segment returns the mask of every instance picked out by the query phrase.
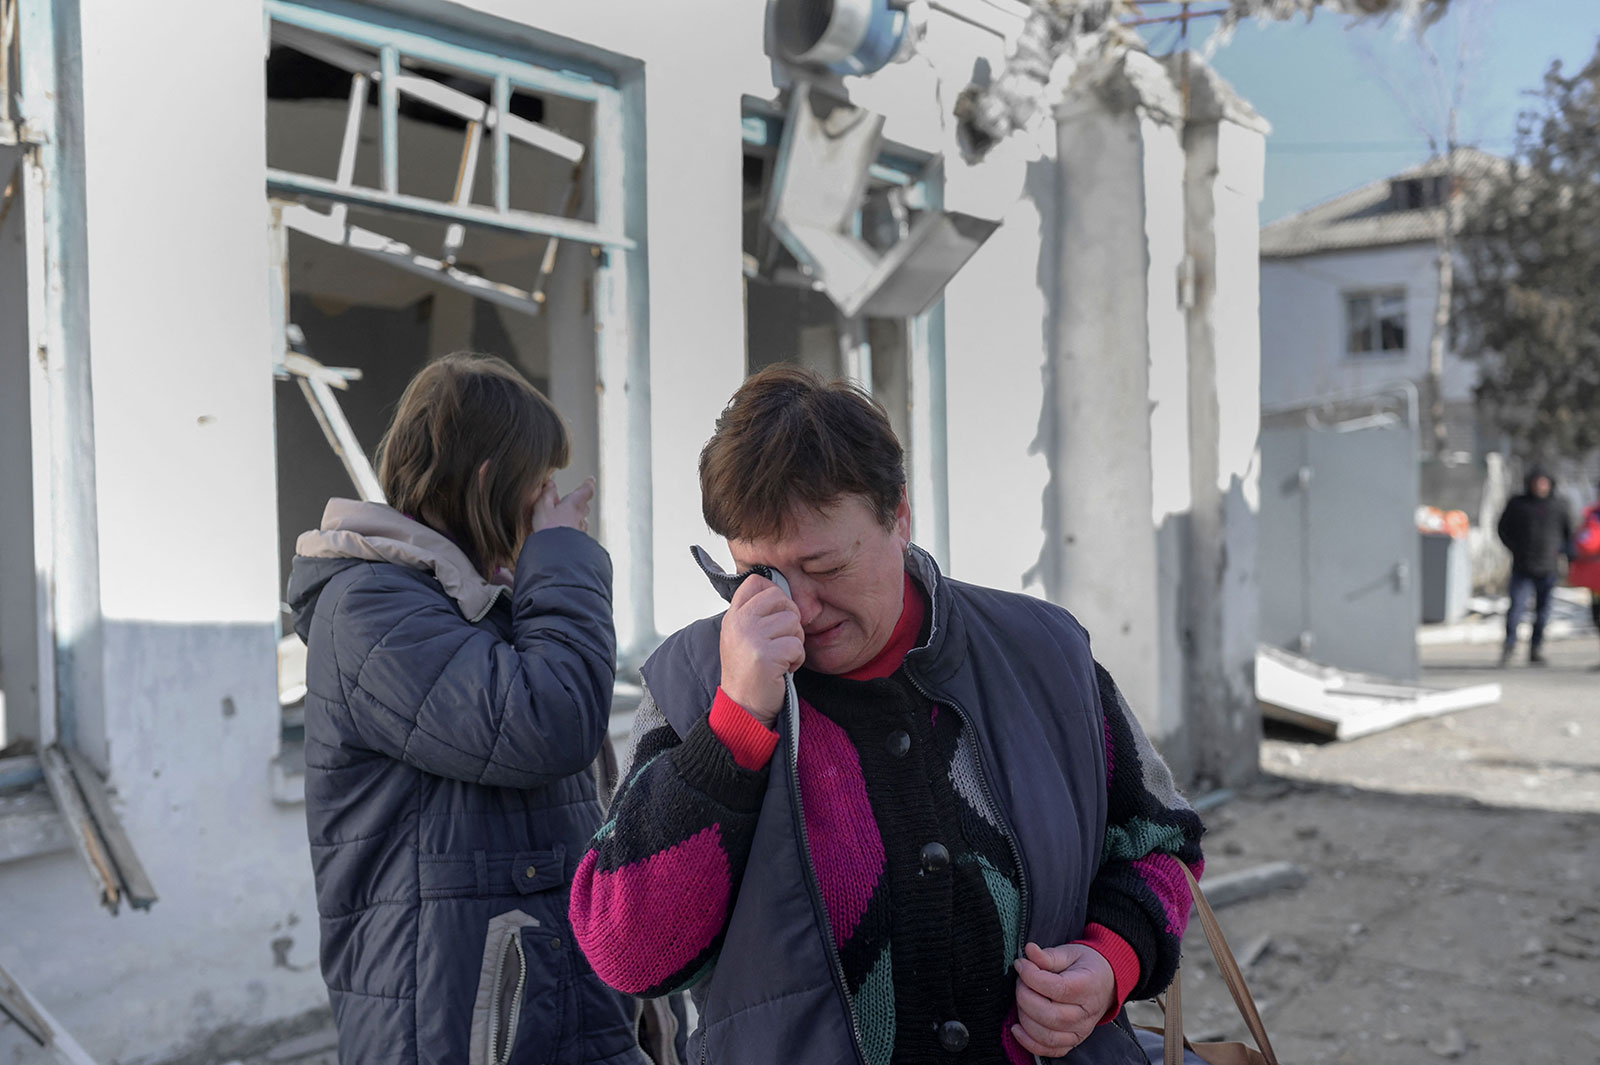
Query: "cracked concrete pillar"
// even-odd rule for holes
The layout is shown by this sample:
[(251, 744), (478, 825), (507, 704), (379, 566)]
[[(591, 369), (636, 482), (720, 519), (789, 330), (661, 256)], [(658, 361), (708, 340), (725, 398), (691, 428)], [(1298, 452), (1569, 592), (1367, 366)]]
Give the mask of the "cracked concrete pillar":
[(1044, 579), (1051, 598), (1075, 611), (1093, 635), (1097, 658), (1112, 672), (1148, 733), (1180, 763), (1185, 671), (1179, 623), (1184, 521), (1189, 502), (1187, 371), (1184, 315), (1176, 300), (1176, 281), (1183, 256), (1184, 167), (1178, 90), (1158, 62), (1141, 53), (1126, 53), (1075, 86), (1057, 110), (1061, 190), (1058, 301), (1051, 380), (1055, 403), (1050, 524), (1056, 562)]
[[(1257, 552), (1260, 465), (1258, 443), (1260, 418), (1259, 209), (1263, 186), (1266, 121), (1210, 68), (1192, 59), (1187, 73), (1189, 112), (1185, 137), (1187, 238), (1192, 280), (1187, 327), (1188, 333), (1192, 502), (1183, 624), (1188, 653), (1186, 723), (1197, 777), (1219, 785), (1237, 784), (1255, 775), (1262, 727), (1254, 683), (1260, 592)], [(1167, 61), (1176, 80), (1184, 81), (1181, 56)]]

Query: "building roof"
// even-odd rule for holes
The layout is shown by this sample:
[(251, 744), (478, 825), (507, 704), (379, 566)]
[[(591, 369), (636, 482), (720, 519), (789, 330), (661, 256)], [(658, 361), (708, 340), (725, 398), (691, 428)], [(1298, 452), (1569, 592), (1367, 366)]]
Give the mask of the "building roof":
[[(1434, 241), (1445, 209), (1440, 205), (1406, 208), (1395, 192), (1402, 182), (1441, 177), (1447, 170), (1444, 157), (1436, 157), (1419, 166), (1368, 185), (1265, 226), (1261, 232), (1260, 254), (1263, 259), (1292, 257), (1331, 251), (1350, 250)], [(1455, 169), (1471, 189), (1474, 180), (1502, 171), (1510, 165), (1506, 159), (1472, 148), (1455, 149)]]

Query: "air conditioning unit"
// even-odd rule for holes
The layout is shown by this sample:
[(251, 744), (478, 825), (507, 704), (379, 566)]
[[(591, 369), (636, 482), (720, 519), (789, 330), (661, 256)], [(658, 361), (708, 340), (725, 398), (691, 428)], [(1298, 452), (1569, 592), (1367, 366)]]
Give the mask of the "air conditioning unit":
[(869, 75), (892, 63), (909, 58), (926, 23), (927, 0), (772, 0), (774, 40), (783, 59), (798, 65), (820, 67), (841, 75)]

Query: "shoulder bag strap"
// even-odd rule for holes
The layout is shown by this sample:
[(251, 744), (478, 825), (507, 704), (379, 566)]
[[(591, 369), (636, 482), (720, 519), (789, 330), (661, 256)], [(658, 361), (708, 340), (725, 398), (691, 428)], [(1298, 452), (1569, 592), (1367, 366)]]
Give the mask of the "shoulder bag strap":
[[(1210, 947), (1224, 981), (1260, 1052), (1270, 1065), (1279, 1065), (1253, 997), (1246, 984), (1241, 970), (1217, 919), (1192, 871), (1180, 859), (1179, 864), (1189, 882), (1194, 902)], [(1180, 976), (1176, 972), (1166, 998), (1164, 1033), (1165, 1065), (1181, 1065), (1183, 1050)]]

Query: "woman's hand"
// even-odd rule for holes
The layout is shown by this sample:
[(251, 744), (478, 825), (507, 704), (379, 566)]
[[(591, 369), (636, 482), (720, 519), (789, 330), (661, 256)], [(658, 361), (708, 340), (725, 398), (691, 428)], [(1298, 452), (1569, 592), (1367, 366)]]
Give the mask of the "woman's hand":
[(1016, 991), (1019, 1023), (1011, 1029), (1020, 1046), (1041, 1057), (1061, 1058), (1087, 1038), (1114, 1004), (1116, 994), (1115, 977), (1110, 963), (1099, 952), (1083, 944), (1071, 943), (1046, 950), (1029, 942), (1025, 957), (1014, 964), (1019, 976)]
[(553, 480), (547, 480), (538, 491), (531, 502), (529, 514), (529, 534), (556, 527), (568, 527), (587, 532), (590, 506), (596, 491), (595, 479), (591, 477), (587, 479), (577, 488), (563, 497), (558, 494)]
[(724, 617), (720, 634), (721, 690), (764, 725), (771, 727), (785, 701), (785, 674), (798, 669), (805, 662), (804, 635), (798, 606), (772, 582), (753, 574), (740, 584)]

